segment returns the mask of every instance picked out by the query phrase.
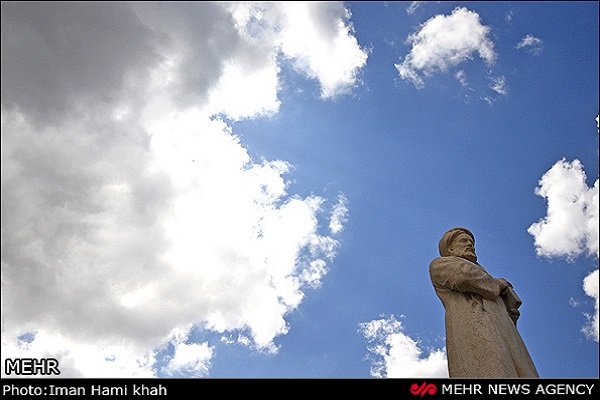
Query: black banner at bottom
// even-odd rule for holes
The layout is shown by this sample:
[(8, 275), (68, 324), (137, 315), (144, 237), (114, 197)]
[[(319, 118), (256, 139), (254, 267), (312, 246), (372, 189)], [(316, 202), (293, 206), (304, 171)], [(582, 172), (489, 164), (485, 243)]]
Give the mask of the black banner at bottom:
[[(406, 379), (220, 379), (216, 378), (190, 379), (73, 379), (53, 378), (49, 379), (13, 378), (1, 379), (2, 385), (2, 394), (3, 398), (44, 397), (58, 396), (65, 397), (102, 397), (106, 396), (134, 398), (180, 397), (192, 394), (209, 393), (255, 395), (279, 395), (283, 393), (314, 396), (317, 390), (323, 390), (322, 394), (329, 393), (356, 395), (364, 390), (366, 394), (391, 393), (398, 399), (441, 399), (457, 397), (484, 398), (512, 397), (525, 398), (543, 398), (565, 396), (569, 398), (587, 398), (598, 395), (598, 379)], [(286, 389), (286, 392), (278, 392), (277, 389)]]

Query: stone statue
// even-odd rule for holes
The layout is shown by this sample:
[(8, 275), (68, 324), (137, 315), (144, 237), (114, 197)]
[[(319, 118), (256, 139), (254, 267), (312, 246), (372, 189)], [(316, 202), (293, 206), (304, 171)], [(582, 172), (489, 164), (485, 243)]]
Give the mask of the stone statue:
[(446, 344), (450, 377), (539, 377), (537, 371), (525, 345), (516, 327), (516, 322), (520, 315), (518, 309), (522, 303), (507, 280), (492, 277), (477, 261), (474, 244), (474, 235), (466, 228), (453, 228), (444, 234), (439, 243), (440, 257), (433, 260), (430, 265), (430, 276), (437, 295), (441, 300), (445, 308)]

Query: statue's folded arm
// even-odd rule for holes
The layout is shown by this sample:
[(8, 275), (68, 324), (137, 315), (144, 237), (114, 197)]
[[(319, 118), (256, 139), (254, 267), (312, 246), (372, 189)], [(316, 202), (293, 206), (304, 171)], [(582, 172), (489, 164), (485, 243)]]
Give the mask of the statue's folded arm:
[(469, 292), (478, 294), (489, 300), (495, 301), (500, 294), (501, 287), (499, 282), (489, 274), (479, 265), (457, 257), (449, 256), (451, 257), (441, 257), (433, 260), (430, 266), (430, 272), (432, 281), (435, 286), (449, 289), (461, 292)]

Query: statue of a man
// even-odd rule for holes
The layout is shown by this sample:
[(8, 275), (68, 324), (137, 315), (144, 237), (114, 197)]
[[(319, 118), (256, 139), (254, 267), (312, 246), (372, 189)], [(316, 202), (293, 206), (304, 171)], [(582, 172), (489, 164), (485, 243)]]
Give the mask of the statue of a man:
[(474, 244), (474, 235), (466, 228), (453, 228), (444, 234), (439, 243), (440, 257), (433, 260), (430, 265), (430, 274), (435, 291), (445, 307), (446, 344), (450, 377), (539, 377), (537, 371), (525, 345), (516, 328), (516, 322), (519, 316), (518, 307), (522, 304), (507, 280), (492, 277), (477, 261)]

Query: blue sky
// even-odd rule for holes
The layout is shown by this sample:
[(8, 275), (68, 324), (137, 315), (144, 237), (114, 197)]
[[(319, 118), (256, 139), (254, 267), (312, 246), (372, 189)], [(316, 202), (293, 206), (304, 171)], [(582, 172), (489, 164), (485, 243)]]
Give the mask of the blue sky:
[[(478, 259), (493, 276), (509, 279), (524, 302), (518, 327), (542, 377), (598, 377), (598, 369), (598, 29), (598, 3), (512, 2), (455, 3), (353, 2), (293, 6), (188, 4), (157, 8), (141, 5), (68, 6), (2, 5), (2, 273), (3, 355), (63, 355), (64, 374), (76, 376), (348, 377), (389, 376), (439, 375), (445, 360), (432, 357), (445, 347), (444, 310), (429, 281), (428, 265), (437, 255), (438, 240), (449, 227), (466, 226), (475, 234)], [(370, 343), (365, 336), (370, 321), (379, 321), (380, 330)], [(534, 193), (544, 175), (545, 198)], [(381, 343), (385, 358), (367, 349)], [(84, 361), (96, 353), (106, 365)], [(87, 27), (107, 28), (96, 38)], [(32, 56), (44, 69), (27, 64)], [(546, 218), (537, 231), (529, 227)]]

